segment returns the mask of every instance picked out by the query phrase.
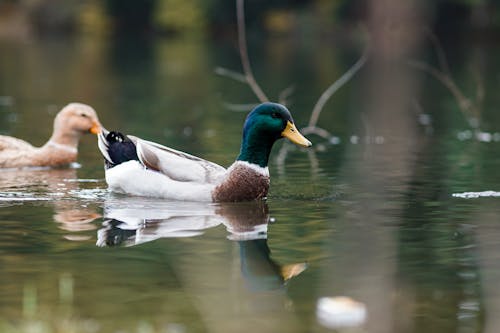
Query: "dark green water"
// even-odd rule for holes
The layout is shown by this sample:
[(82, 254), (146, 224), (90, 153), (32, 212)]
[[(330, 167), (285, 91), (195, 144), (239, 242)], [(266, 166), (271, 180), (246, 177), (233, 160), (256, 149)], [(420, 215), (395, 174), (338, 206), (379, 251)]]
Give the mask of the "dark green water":
[[(498, 49), (487, 45), (456, 47), (448, 52), (464, 56), (449, 61), (458, 85), (469, 95), (475, 95), (475, 67), (484, 83), (485, 99), (480, 108), (482, 141), (475, 138), (451, 94), (434, 79), (399, 64), (384, 67), (370, 64), (326, 105), (318, 124), (338, 136), (339, 144), (331, 144), (313, 135), (314, 151), (290, 150), (287, 155), (280, 155), (281, 142), (274, 149), (270, 167), (272, 182), (267, 204), (207, 205), (118, 196), (106, 192), (102, 162), (93, 136), (82, 139), (77, 170), (0, 171), (0, 332), (329, 332), (316, 318), (316, 301), (323, 296), (348, 296), (366, 304), (368, 316), (363, 326), (349, 329), (358, 332), (493, 332), (499, 327), (500, 293), (497, 287), (500, 276), (500, 199), (493, 196), (468, 199), (452, 196), (463, 192), (500, 191), (500, 143), (495, 133), (500, 130)], [(50, 135), (54, 113), (68, 102), (79, 101), (93, 105), (106, 128), (115, 128), (198, 155), (223, 165), (229, 165), (238, 153), (244, 113), (226, 110), (222, 103), (252, 103), (256, 101), (245, 85), (214, 75), (217, 66), (239, 69), (239, 58), (232, 42), (184, 39), (118, 41), (89, 39), (0, 42), (0, 132), (42, 144)], [(296, 86), (290, 107), (299, 127), (306, 125), (314, 102), (328, 85), (354, 63), (362, 50), (342, 43), (334, 45), (313, 39), (273, 38), (249, 42), (256, 76), (272, 97), (292, 83)], [(286, 281), (281, 270), (295, 264), (304, 271)]]

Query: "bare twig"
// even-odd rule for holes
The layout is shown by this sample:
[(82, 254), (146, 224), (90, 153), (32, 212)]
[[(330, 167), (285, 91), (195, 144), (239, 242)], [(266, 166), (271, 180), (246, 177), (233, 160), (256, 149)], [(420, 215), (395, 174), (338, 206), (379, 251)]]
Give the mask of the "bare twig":
[(473, 109), (473, 104), (461, 91), (450, 76), (440, 71), (434, 67), (427, 64), (423, 62), (415, 60), (408, 60), (408, 65), (412, 67), (423, 71), (431, 75), (445, 86), (452, 94), (458, 102), (460, 109), (466, 114), (473, 114), (472, 107)]
[(359, 70), (365, 63), (368, 57), (369, 47), (366, 48), (359, 60), (346, 72), (338, 79), (329, 86), (323, 93), (318, 100), (313, 109), (311, 115), (308, 125), (308, 127), (314, 127), (317, 123), (322, 110), (324, 106), (334, 93), (350, 80)]
[(322, 128), (315, 126), (309, 126), (301, 128), (301, 131), (303, 135), (315, 134), (325, 139), (328, 139), (332, 137), (331, 133), (328, 131)]
[(423, 29), (432, 44), (437, 56), (439, 65), (441, 69), (442, 72), (450, 76), (451, 78), (451, 73), (447, 59), (443, 48), (439, 40), (436, 35), (432, 32), (432, 30), (427, 27)]
[(439, 68), (434, 67), (424, 62), (410, 59), (406, 63), (411, 67), (423, 71), (432, 76), (447, 88), (451, 93), (457, 102), (460, 110), (461, 111), (471, 127), (477, 129), (479, 125), (478, 121), (480, 114), (480, 105), (484, 97), (484, 91), (481, 80), (476, 76), (477, 87), (475, 100), (468, 98), (456, 84), (452, 76), (446, 57), (444, 50), (438, 38), (430, 29), (426, 28), (424, 31), (431, 42), (438, 58)]
[(319, 161), (314, 150), (307, 150), (307, 152), (311, 167), (310, 169), (311, 173), (312, 176), (316, 176), (320, 173), (319, 162)]
[(246, 84), (247, 82), (245, 75), (235, 71), (221, 67), (217, 67), (214, 72), (218, 75), (230, 78), (236, 81)]
[[(338, 79), (334, 82), (325, 90), (316, 103), (311, 114), (308, 126), (301, 128), (300, 130), (304, 135), (315, 134), (329, 141), (333, 136), (329, 131), (317, 126), (318, 119), (325, 104), (333, 95), (337, 91), (351, 79), (361, 68), (365, 63), (368, 57), (369, 47), (366, 48), (362, 55), (354, 65)], [(280, 172), (284, 174), (284, 169), (283, 167), (291, 145), (287, 142), (284, 142), (278, 153), (277, 160)], [(317, 159), (314, 151), (307, 153), (313, 170), (318, 171), (318, 166)]]
[(362, 123), (365, 133), (365, 137), (369, 137), (368, 138), (372, 136), (372, 132), (369, 124), (370, 124), (365, 113), (361, 111), (360, 115), (361, 125)]
[[(245, 19), (244, 0), (236, 0), (238, 36), (239, 51), (244, 75), (224, 68), (217, 68), (215, 73), (248, 84), (260, 102), (268, 102), (268, 98), (258, 84), (253, 74), (249, 59), (247, 48)], [(318, 120), (323, 108), (330, 98), (343, 86), (361, 69), (368, 59), (369, 47), (367, 46), (362, 55), (353, 66), (338, 79), (334, 82), (321, 94), (312, 111), (308, 125), (300, 130), (305, 134), (314, 134), (331, 141), (333, 137), (331, 133), (325, 129), (317, 126)], [(277, 156), (278, 166), (279, 173), (284, 173), (283, 167), (289, 150), (294, 148), (285, 143), (281, 147)], [(293, 85), (283, 90), (279, 95), (279, 103), (286, 104), (287, 98), (293, 93)], [(247, 104), (235, 104), (225, 103), (226, 107), (235, 111), (245, 111), (253, 105)], [(317, 170), (317, 159), (313, 150), (309, 154), (309, 158), (314, 170)]]
[(476, 95), (475, 99), (477, 105), (481, 105), (483, 103), (485, 95), (485, 91), (483, 79), (482, 79), (481, 75), (478, 70), (474, 70), (473, 73), (474, 79), (476, 83), (477, 87), (476, 88)]
[(295, 89), (294, 85), (291, 85), (280, 92), (278, 99), (278, 102), (283, 105), (288, 106), (287, 99), (288, 101), (288, 99), (294, 91)]
[(223, 104), (225, 108), (231, 111), (238, 112), (247, 112), (252, 110), (258, 104), (253, 103), (245, 104), (241, 104), (224, 102)]
[(291, 145), (287, 145), (285, 141), (281, 146), (276, 156), (276, 160), (278, 168), (278, 172), (281, 177), (285, 174), (285, 170), (284, 166), (288, 155), (288, 151), (291, 149)]
[[(366, 62), (369, 52), (369, 48), (368, 45), (359, 60), (346, 72), (338, 79), (334, 82), (325, 90), (316, 103), (311, 114), (308, 126), (301, 128), (300, 131), (305, 135), (314, 134), (319, 136), (324, 139), (329, 140), (333, 137), (331, 133), (325, 129), (317, 126), (318, 119), (325, 104), (333, 95), (337, 91), (351, 79), (362, 67)], [(281, 173), (285, 172), (283, 167), (291, 145), (287, 142), (284, 142), (278, 153), (277, 162)], [(308, 153), (311, 165), (315, 171), (317, 169), (317, 160), (314, 151)]]
[(413, 99), (413, 108), (415, 111), (416, 118), (418, 119), (419, 124), (423, 126), (425, 130), (426, 134), (432, 134), (434, 130), (433, 131), (432, 123), (432, 119), (429, 115), (425, 113), (423, 108), (422, 106), (417, 99)]
[(246, 81), (261, 103), (268, 102), (269, 100), (258, 84), (254, 77), (251, 67), (248, 55), (247, 49), (245, 25), (244, 0), (237, 0), (237, 15), (238, 37), (240, 55), (243, 69), (244, 73), (245, 73)]

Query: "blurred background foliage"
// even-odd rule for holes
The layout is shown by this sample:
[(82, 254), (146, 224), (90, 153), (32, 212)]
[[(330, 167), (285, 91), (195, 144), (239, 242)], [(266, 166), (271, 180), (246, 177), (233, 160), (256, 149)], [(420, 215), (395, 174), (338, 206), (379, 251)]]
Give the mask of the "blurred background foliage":
[[(224, 35), (235, 30), (235, 6), (234, 1), (222, 0), (107, 0), (103, 1), (91, 0), (82, 1), (70, 0), (0, 0), (0, 36), (17, 36), (21, 34), (71, 34), (79, 32), (108, 33), (173, 34), (199, 34)], [(253, 0), (247, 4), (247, 24), (253, 28), (257, 27), (272, 33), (290, 33), (306, 27), (311, 23), (325, 31), (332, 31), (332, 25), (340, 21), (351, 22), (366, 19), (370, 0)], [(497, 0), (423, 0), (418, 2), (424, 9), (424, 14), (432, 21), (439, 32), (458, 33), (465, 31), (481, 34), (500, 31), (500, 6)]]

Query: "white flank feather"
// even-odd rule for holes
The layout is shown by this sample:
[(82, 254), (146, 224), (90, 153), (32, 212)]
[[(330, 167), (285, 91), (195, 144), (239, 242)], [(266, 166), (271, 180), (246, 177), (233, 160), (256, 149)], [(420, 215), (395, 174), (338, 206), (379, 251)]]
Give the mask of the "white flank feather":
[(106, 170), (106, 180), (110, 190), (117, 192), (140, 196), (154, 197), (179, 200), (184, 201), (193, 201), (208, 202), (212, 201), (211, 194), (216, 185), (214, 184), (202, 184), (194, 182), (187, 182), (175, 181), (158, 172), (146, 169), (137, 161), (129, 161)]

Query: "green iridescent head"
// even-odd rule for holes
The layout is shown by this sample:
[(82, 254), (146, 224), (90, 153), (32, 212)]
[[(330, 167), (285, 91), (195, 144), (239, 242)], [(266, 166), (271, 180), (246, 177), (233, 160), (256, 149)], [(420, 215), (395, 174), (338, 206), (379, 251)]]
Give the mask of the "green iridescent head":
[(285, 106), (275, 103), (263, 103), (254, 108), (248, 115), (245, 122), (243, 130), (243, 136), (240, 153), (237, 160), (246, 161), (263, 167), (267, 167), (270, 151), (275, 141), (286, 136), (291, 142), (303, 147), (309, 147), (313, 144), (299, 133), (295, 125), (292, 117), (289, 111)]

